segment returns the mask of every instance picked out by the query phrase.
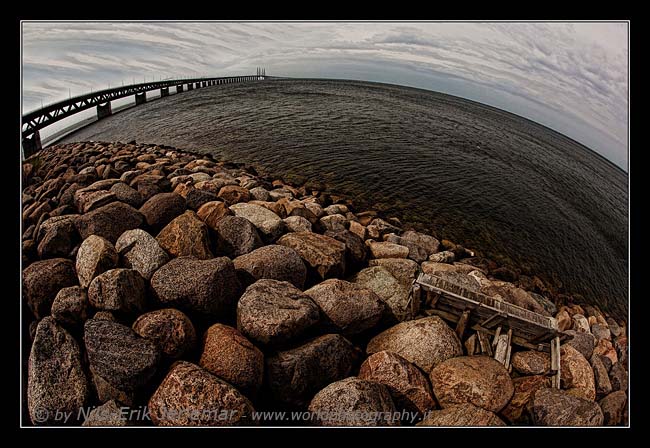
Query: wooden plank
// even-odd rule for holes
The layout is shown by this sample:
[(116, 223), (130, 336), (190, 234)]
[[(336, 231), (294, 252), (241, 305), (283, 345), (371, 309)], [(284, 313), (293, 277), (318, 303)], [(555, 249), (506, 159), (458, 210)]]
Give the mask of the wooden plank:
[(561, 356), (560, 343), (560, 339), (561, 338), (557, 337), (554, 339), (557, 363), (557, 371), (555, 376), (556, 380), (555, 379), (556, 388), (560, 390), (561, 384)]
[(459, 339), (462, 340), (465, 332), (471, 311), (469, 310), (465, 310), (460, 317), (456, 326), (455, 331)]
[(501, 326), (498, 326), (496, 330), (494, 336), (492, 344), (493, 348), (494, 346), (495, 348), (498, 341), (498, 338), (501, 332)]
[(508, 340), (507, 335), (504, 334), (499, 336), (497, 339), (497, 344), (494, 353), (494, 359), (505, 366), (505, 364), (508, 348)]
[(477, 338), (476, 334), (472, 334), (465, 342), (464, 344), (466, 349), (467, 356), (471, 356), (475, 354), (476, 350), (476, 346)]
[(485, 328), (490, 328), (490, 324), (493, 326), (501, 322), (506, 316), (501, 313), (497, 313), (492, 315), (480, 324), (482, 325), (481, 326)]
[(480, 331), (478, 332), (477, 333), (479, 342), (481, 350), (482, 353), (487, 355), (489, 356), (493, 356), (493, 354), (491, 346), (486, 332)]

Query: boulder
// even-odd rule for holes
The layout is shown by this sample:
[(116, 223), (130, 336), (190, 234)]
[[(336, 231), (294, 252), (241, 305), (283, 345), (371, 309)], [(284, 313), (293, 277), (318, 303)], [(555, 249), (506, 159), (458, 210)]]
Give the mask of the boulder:
[(486, 356), (462, 356), (446, 360), (434, 367), (429, 374), (435, 396), (443, 408), (456, 404), (465, 403), (471, 403), (477, 406), (493, 412), (498, 412), (503, 409), (513, 396), (514, 388), (511, 378), (504, 366), (493, 358)]
[(74, 195), (74, 201), (77, 208), (80, 213), (87, 213), (116, 200), (116, 195), (110, 191), (102, 190), (88, 190), (93, 187), (91, 185), (90, 187), (77, 190)]
[(231, 384), (246, 395), (254, 397), (262, 385), (264, 372), (264, 354), (236, 329), (216, 322), (207, 330), (203, 338), (202, 352), (200, 358), (199, 365), (207, 371)]
[(609, 328), (604, 325), (598, 323), (594, 323), (596, 324), (591, 325), (591, 332), (597, 340), (598, 339), (602, 339), (611, 340), (611, 333), (609, 329)]
[(380, 236), (387, 234), (392, 233), (399, 235), (402, 231), (401, 229), (380, 218), (374, 218), (367, 227), (373, 226), (376, 229)]
[(197, 365), (183, 361), (178, 361), (173, 365), (165, 378), (150, 399), (148, 405), (152, 422), (158, 426), (237, 426), (254, 424), (253, 418), (254, 408), (249, 400), (231, 385), (211, 374)]
[(627, 391), (628, 385), (628, 374), (623, 365), (619, 362), (613, 364), (609, 372), (610, 380), (612, 387), (612, 391)]
[(32, 263), (23, 270), (23, 296), (34, 315), (37, 319), (42, 318), (50, 313), (51, 307), (54, 300), (59, 291), (63, 288), (76, 285), (78, 284), (73, 262), (69, 260), (61, 258), (55, 258)]
[(382, 299), (370, 290), (349, 282), (337, 279), (328, 279), (304, 292), (318, 305), (322, 313), (324, 322), (329, 330), (339, 332), (345, 335), (352, 335), (360, 333), (373, 327), (381, 320), (387, 308)]
[(73, 337), (51, 317), (47, 316), (38, 323), (28, 362), (27, 389), (27, 402), (30, 419), (34, 425), (59, 425), (65, 422), (56, 419), (56, 414), (68, 413), (72, 415), (72, 423), (76, 418), (79, 409), (85, 405), (89, 397), (89, 391), (88, 382), (82, 367), (80, 347)]
[(201, 206), (207, 203), (215, 201), (218, 199), (216, 194), (206, 190), (198, 189), (194, 188), (189, 191), (188, 192), (185, 198), (187, 207), (188, 208), (195, 211), (199, 210)]
[(423, 414), (435, 408), (436, 405), (428, 379), (416, 366), (410, 363), (400, 356), (388, 351), (382, 351), (371, 355), (362, 364), (358, 375), (360, 379), (377, 382), (386, 385), (398, 410), (405, 410), (409, 412), (417, 412)]
[(144, 219), (153, 232), (158, 232), (175, 218), (185, 212), (186, 208), (186, 203), (184, 198), (178, 194), (173, 193), (160, 193), (153, 196), (144, 203), (140, 209)]
[(226, 216), (218, 222), (216, 229), (217, 237), (217, 251), (232, 258), (249, 253), (262, 246), (263, 243), (254, 225), (247, 219), (235, 216)]
[(283, 220), (286, 230), (290, 232), (312, 232), (312, 225), (307, 219), (300, 216), (289, 216)]
[(123, 202), (131, 206), (136, 208), (140, 207), (143, 203), (143, 199), (140, 193), (136, 190), (126, 184), (127, 183), (119, 182), (110, 187), (110, 192), (115, 195), (116, 200)]
[(611, 393), (612, 389), (612, 385), (610, 381), (607, 368), (604, 365), (600, 356), (595, 354), (590, 358), (590, 364), (592, 368), (594, 374), (594, 378), (596, 390), (596, 396), (601, 397), (605, 396)]
[(550, 314), (529, 294), (524, 290), (515, 286), (511, 283), (493, 280), (485, 282), (480, 288), (480, 292), (492, 297), (499, 296), (505, 301), (534, 312), (546, 316), (550, 316)]
[(105, 238), (113, 244), (119, 236), (127, 230), (137, 228), (143, 223), (143, 217), (141, 213), (129, 205), (121, 202), (113, 202), (83, 215), (76, 221), (78, 230), (82, 238), (85, 239), (89, 236), (94, 234)]
[(87, 320), (89, 304), (86, 292), (84, 288), (77, 286), (72, 286), (60, 290), (56, 296), (51, 309), (52, 317), (59, 323), (65, 326), (72, 327), (78, 326)]
[(561, 331), (565, 331), (570, 329), (572, 324), (572, 320), (571, 317), (567, 311), (563, 309), (558, 313), (555, 317), (558, 323), (558, 329)]
[(343, 216), (339, 214), (333, 214), (324, 216), (319, 220), (321, 227), (327, 231), (342, 231), (346, 230), (347, 219)]
[(564, 344), (560, 350), (560, 366), (561, 384), (563, 389), (567, 389), (567, 392), (576, 396), (589, 400), (595, 400), (596, 394), (594, 374), (590, 364), (581, 353), (570, 345)]
[(248, 189), (239, 186), (231, 185), (226, 185), (220, 189), (218, 194), (218, 198), (225, 202), (229, 206), (239, 203), (244, 202), (248, 202), (250, 199), (250, 194)]
[(249, 286), (239, 300), (237, 307), (237, 327), (244, 335), (260, 344), (274, 346), (281, 345), (302, 336), (304, 332), (319, 321), (319, 310), (316, 304), (304, 293), (288, 282), (269, 279), (262, 279)]
[(625, 392), (621, 390), (619, 390), (608, 395), (598, 402), (603, 413), (604, 419), (603, 424), (606, 426), (619, 426), (623, 421), (623, 416), (627, 402), (627, 396)]
[(122, 258), (123, 265), (138, 272), (144, 279), (149, 280), (155, 271), (168, 262), (170, 258), (168, 254), (162, 249), (155, 238), (141, 229), (134, 229), (125, 232), (119, 237), (116, 243), (115, 248)]
[(437, 410), (429, 412), (422, 421), (417, 424), (417, 426), (452, 427), (478, 427), (501, 426), (506, 426), (504, 422), (494, 413), (468, 403), (461, 403), (463, 404), (454, 405), (441, 410)]
[(99, 399), (103, 402), (112, 399), (128, 404), (132, 404), (134, 392), (148, 382), (155, 373), (160, 360), (160, 350), (153, 342), (138, 335), (130, 328), (122, 324), (105, 320), (89, 319), (84, 326), (84, 340), (89, 364)]
[(146, 307), (146, 285), (145, 281), (137, 271), (129, 269), (118, 268), (107, 271), (96, 277), (91, 283), (88, 289), (88, 296), (89, 302), (95, 309), (128, 314), (136, 314), (142, 312)]
[(580, 352), (586, 359), (590, 359), (594, 350), (595, 344), (595, 339), (593, 335), (589, 333), (582, 332), (578, 332), (574, 330), (568, 330), (564, 332), (573, 338), (566, 342), (566, 344), (571, 346)]
[(514, 387), (514, 393), (512, 398), (500, 414), (509, 422), (514, 425), (530, 425), (528, 411), (527, 413), (528, 406), (534, 394), (537, 390), (551, 386), (551, 378), (543, 375), (536, 375), (534, 376), (524, 376), (511, 379)]
[(427, 260), (429, 254), (427, 252), (423, 247), (412, 241), (403, 238), (394, 234), (389, 234), (384, 236), (384, 241), (396, 244), (402, 246), (407, 247), (408, 251), (407, 257), (415, 262), (420, 263)]
[(374, 259), (375, 258), (406, 258), (409, 254), (409, 250), (407, 247), (397, 244), (389, 242), (377, 242), (371, 241), (369, 244), (370, 251)]
[(39, 225), (37, 239), (38, 243), (37, 250), (38, 255), (41, 259), (59, 257), (68, 257), (80, 239), (76, 226), (76, 221), (80, 215), (65, 215), (63, 216), (55, 216), (45, 220)]
[(363, 240), (355, 234), (347, 230), (341, 230), (339, 231), (326, 231), (324, 235), (335, 239), (345, 244), (346, 248), (346, 268), (349, 270), (357, 270), (365, 261), (367, 257), (367, 248)]
[(230, 206), (230, 210), (234, 215), (248, 220), (259, 230), (267, 242), (271, 242), (276, 240), (281, 235), (284, 230), (284, 224), (280, 216), (268, 209), (259, 205), (244, 203), (239, 203)]
[(401, 233), (401, 238), (406, 241), (419, 246), (424, 249), (427, 255), (429, 256), (437, 252), (440, 247), (440, 243), (437, 239), (432, 236), (409, 230)]
[(368, 264), (370, 267), (377, 266), (381, 266), (388, 270), (392, 276), (396, 279), (405, 290), (410, 290), (418, 274), (419, 267), (417, 263), (412, 260), (397, 258), (387, 258), (385, 259), (373, 259), (369, 260)]
[(363, 288), (369, 289), (379, 296), (388, 306), (392, 320), (401, 321), (405, 321), (413, 319), (417, 314), (419, 310), (419, 302), (412, 300), (410, 286), (403, 285), (397, 278), (395, 278), (387, 268), (383, 266), (373, 266), (362, 270), (352, 277), (351, 281)]
[(455, 254), (451, 251), (441, 251), (443, 252), (434, 253), (430, 255), (428, 259), (430, 262), (439, 263), (453, 263), (455, 260)]
[(126, 417), (122, 407), (118, 406), (115, 400), (111, 400), (97, 407), (90, 411), (82, 426), (89, 427), (119, 427), (128, 426), (132, 423)]
[(80, 285), (84, 288), (88, 288), (92, 280), (99, 275), (111, 269), (114, 269), (117, 265), (119, 257), (112, 243), (105, 238), (95, 235), (91, 235), (84, 240), (77, 251), (76, 262), (76, 269)]
[(400, 414), (396, 409), (386, 385), (370, 381), (366, 381), (355, 377), (351, 377), (330, 384), (315, 395), (308, 407), (313, 416), (313, 424), (320, 426), (399, 426), (399, 418)]
[(572, 329), (578, 332), (587, 333), (591, 332), (589, 323), (587, 319), (584, 315), (580, 314), (574, 314), (572, 317), (573, 322)]
[(205, 259), (214, 258), (210, 248), (210, 241), (208, 231), (208, 227), (198, 218), (194, 212), (189, 210), (175, 218), (161, 230), (156, 239), (162, 248), (174, 257), (191, 256), (201, 259)]
[(307, 270), (302, 260), (297, 252), (289, 247), (277, 245), (268, 245), (256, 249), (249, 253), (239, 256), (233, 260), (234, 266), (243, 283), (250, 284), (260, 279), (270, 279), (289, 282), (299, 289), (303, 289), (306, 278)]
[(208, 260), (201, 260), (191, 257), (180, 257), (172, 260), (156, 271), (151, 278), (151, 289), (154, 295), (163, 306), (178, 308), (184, 311), (194, 312), (204, 315), (218, 317), (224, 317), (233, 315), (240, 289), (240, 285), (232, 262), (226, 257), (221, 257)]
[(532, 418), (533, 424), (541, 426), (602, 426), (604, 419), (603, 414), (599, 405), (593, 401), (574, 396), (564, 391), (553, 388), (541, 388), (535, 392), (532, 399), (529, 404), (529, 412)]
[(249, 191), (250, 197), (252, 200), (265, 201), (265, 202), (270, 200), (270, 198), (269, 191), (262, 187), (254, 187), (256, 188), (251, 188)]
[(178, 359), (193, 349), (196, 343), (196, 332), (192, 323), (188, 317), (180, 311), (172, 308), (166, 308), (153, 311), (140, 315), (133, 324), (132, 327), (135, 333), (142, 337), (150, 340), (157, 344), (163, 355), (170, 359)]
[(517, 352), (512, 355), (511, 363), (513, 368), (522, 375), (545, 375), (551, 372), (551, 362), (549, 353), (532, 350)]
[(460, 356), (463, 354), (461, 343), (456, 334), (438, 315), (424, 318), (400, 323), (384, 331), (369, 341), (366, 350), (368, 354), (376, 353), (385, 350), (399, 355), (408, 361), (414, 364), (426, 373), (430, 372), (433, 367), (448, 359)]
[(213, 230), (216, 230), (218, 224), (221, 219), (232, 214), (229, 208), (224, 202), (218, 201), (212, 201), (203, 204), (198, 210), (197, 214), (200, 219)]
[(289, 247), (295, 250), (305, 262), (307, 266), (311, 268), (323, 279), (342, 276), (345, 271), (345, 244), (331, 237), (309, 232), (299, 232), (283, 235), (277, 242), (277, 244)]

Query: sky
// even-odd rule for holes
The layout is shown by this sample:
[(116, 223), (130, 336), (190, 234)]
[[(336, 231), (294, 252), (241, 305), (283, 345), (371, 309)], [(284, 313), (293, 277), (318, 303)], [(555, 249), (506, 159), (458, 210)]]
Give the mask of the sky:
[(74, 96), (117, 85), (176, 77), (219, 76), (254, 74), (257, 66), (265, 66), (267, 75), (367, 80), (416, 87), (462, 97), (506, 110), (549, 127), (583, 144), (627, 170), (628, 158), (628, 113), (629, 71), (628, 22), (576, 23), (376, 22), (372, 23), (308, 22), (149, 22), (141, 23), (111, 22), (22, 22), (22, 79), (23, 113)]

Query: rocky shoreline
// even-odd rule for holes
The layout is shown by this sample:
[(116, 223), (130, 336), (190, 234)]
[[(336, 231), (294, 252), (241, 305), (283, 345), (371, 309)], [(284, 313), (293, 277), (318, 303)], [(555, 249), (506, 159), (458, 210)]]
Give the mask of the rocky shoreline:
[[(293, 185), (259, 176), (253, 169), (168, 147), (131, 143), (82, 142), (48, 147), (23, 163), (23, 365), (25, 424), (105, 426), (148, 425), (172, 426), (199, 425), (501, 426), (505, 425), (578, 426), (627, 425), (627, 322), (618, 321), (596, 308), (552, 291), (539, 278), (519, 276), (461, 246), (411, 229), (408, 225), (370, 210), (356, 211), (352, 201), (321, 192), (316, 184)], [(413, 295), (413, 283), (419, 272), (437, 274), (465, 287), (557, 319), (560, 329), (574, 337), (561, 346), (561, 390), (551, 388), (549, 354), (515, 347), (510, 370), (491, 357), (469, 353), (469, 331), (460, 339), (449, 323), (430, 312), (429, 302)]]

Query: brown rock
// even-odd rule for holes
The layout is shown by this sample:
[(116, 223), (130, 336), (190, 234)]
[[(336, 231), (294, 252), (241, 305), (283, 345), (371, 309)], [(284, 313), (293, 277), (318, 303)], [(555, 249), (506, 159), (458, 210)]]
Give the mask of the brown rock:
[(381, 319), (386, 311), (386, 306), (379, 296), (370, 290), (349, 282), (337, 279), (329, 279), (304, 292), (321, 308), (325, 323), (333, 330), (348, 335), (357, 334), (375, 326)]
[(169, 261), (170, 257), (160, 246), (155, 238), (141, 229), (134, 229), (125, 232), (119, 237), (116, 243), (115, 248), (122, 258), (124, 266), (136, 270), (144, 278), (149, 280), (155, 271)]
[(143, 215), (132, 207), (121, 202), (113, 202), (83, 215), (77, 221), (78, 230), (82, 238), (85, 239), (89, 236), (94, 234), (103, 237), (112, 243), (116, 241), (122, 233), (128, 230), (140, 227), (143, 221)]
[(428, 256), (427, 251), (421, 246), (414, 242), (410, 240), (405, 239), (392, 233), (384, 236), (384, 241), (396, 244), (402, 246), (407, 247), (408, 251), (407, 257), (415, 262), (420, 263), (427, 260)]
[(160, 193), (153, 196), (143, 204), (140, 210), (147, 224), (154, 232), (158, 232), (175, 218), (185, 212), (186, 208), (186, 203), (184, 198), (176, 193)]
[(404, 246), (389, 242), (370, 242), (369, 245), (370, 251), (374, 259), (375, 258), (406, 258), (409, 254), (409, 249)]
[(208, 225), (211, 229), (216, 230), (219, 222), (223, 218), (232, 214), (229, 208), (224, 202), (218, 201), (212, 201), (204, 204), (199, 208), (197, 214), (200, 219)]
[(234, 265), (243, 283), (250, 284), (260, 279), (270, 279), (282, 281), (288, 281), (301, 290), (305, 284), (307, 270), (302, 260), (297, 252), (289, 247), (277, 245), (269, 245), (256, 249), (249, 253), (240, 256), (233, 260)]
[(263, 243), (254, 225), (247, 219), (235, 216), (225, 216), (219, 222), (216, 229), (217, 237), (217, 251), (232, 258), (249, 253), (262, 246)]
[(65, 326), (73, 327), (83, 323), (88, 317), (88, 312), (89, 304), (86, 292), (84, 288), (77, 286), (64, 288), (59, 291), (52, 305), (51, 312), (57, 322)]
[(566, 310), (561, 310), (556, 316), (556, 318), (558, 322), (558, 328), (560, 331), (564, 331), (570, 329), (572, 324), (572, 320), (571, 317)]
[(116, 200), (123, 202), (136, 208), (140, 207), (143, 203), (143, 199), (140, 193), (136, 190), (126, 184), (127, 183), (119, 182), (110, 187), (110, 192), (115, 195)]
[(388, 387), (394, 402), (398, 410), (406, 410), (410, 412), (418, 412), (423, 414), (436, 407), (436, 403), (433, 397), (431, 387), (428, 380), (419, 369), (400, 356), (386, 351), (382, 351), (369, 356), (361, 365), (358, 377), (361, 379), (381, 383)]
[(370, 354), (386, 350), (399, 355), (408, 361), (416, 365), (426, 373), (430, 372), (433, 367), (448, 359), (463, 355), (462, 346), (455, 332), (440, 318), (436, 316), (433, 316), (400, 323), (386, 330), (373, 338), (367, 345), (366, 352)]
[(163, 228), (156, 238), (161, 247), (174, 257), (187, 256), (192, 256), (201, 259), (208, 259), (214, 257), (210, 249), (210, 241), (207, 227), (196, 215), (193, 211), (188, 211), (175, 218)]
[(80, 213), (85, 213), (89, 212), (116, 200), (116, 197), (114, 193), (104, 190), (89, 190), (84, 188), (76, 191), (74, 195), (74, 201)]
[(623, 420), (623, 414), (625, 410), (627, 401), (627, 396), (625, 392), (621, 390), (619, 390), (608, 395), (599, 401), (599, 404), (602, 410), (604, 418), (603, 424), (606, 426), (616, 426), (621, 424)]
[(519, 425), (527, 425), (530, 423), (527, 411), (528, 404), (537, 390), (551, 386), (550, 378), (542, 375), (537, 375), (533, 376), (526, 376), (513, 378), (514, 393), (512, 398), (505, 408), (500, 413), (504, 418), (512, 424)]
[(504, 422), (495, 414), (482, 408), (475, 406), (470, 403), (461, 403), (463, 404), (454, 405), (441, 410), (430, 411), (423, 420), (416, 425), (419, 426), (434, 426), (438, 427), (442, 426), (461, 427), (472, 426), (470, 427), (485, 426), (506, 426)]
[(590, 362), (593, 371), (597, 397), (603, 397), (611, 393), (612, 389), (612, 385), (609, 378), (608, 371), (604, 365), (599, 355), (594, 354), (591, 358)]
[(611, 368), (609, 374), (613, 392), (614, 391), (627, 391), (628, 385), (628, 374), (624, 367), (621, 363), (617, 362), (618, 363), (613, 364)]
[(254, 408), (248, 399), (233, 387), (195, 364), (183, 361), (178, 361), (173, 366), (159, 387), (149, 400), (148, 406), (153, 424), (160, 426), (240, 426), (254, 423), (252, 419)]
[(199, 365), (209, 372), (231, 384), (248, 396), (255, 396), (262, 384), (264, 371), (264, 354), (236, 329), (222, 324), (217, 323), (211, 326), (204, 335), (202, 353), (200, 358)]
[(319, 310), (317, 306), (308, 296), (291, 284), (287, 282), (268, 279), (262, 279), (249, 286), (239, 300), (237, 307), (237, 329), (249, 338), (264, 345), (280, 345), (299, 337), (309, 328), (316, 324), (319, 319)]
[(389, 314), (393, 321), (405, 321), (413, 319), (418, 313), (419, 309), (419, 302), (411, 299), (410, 282), (408, 286), (392, 275), (390, 271), (385, 266), (373, 266), (362, 270), (352, 277), (351, 281), (360, 286), (371, 290), (381, 298), (386, 304), (390, 312)]
[(100, 274), (116, 267), (119, 259), (118, 255), (113, 244), (104, 238), (96, 235), (91, 235), (83, 241), (78, 250), (76, 260), (76, 269), (79, 280), (79, 284), (84, 288), (88, 288), (92, 280)]
[(546, 426), (601, 426), (603, 423), (603, 414), (598, 404), (592, 401), (577, 397), (560, 390), (552, 388), (542, 388), (535, 392), (529, 405), (531, 417), (535, 425)]
[(286, 234), (278, 240), (277, 244), (289, 247), (295, 250), (305, 262), (307, 266), (311, 268), (323, 279), (342, 276), (345, 271), (345, 244), (330, 237), (309, 232), (299, 232)]
[(248, 189), (239, 186), (231, 185), (226, 185), (220, 189), (218, 194), (218, 198), (225, 202), (229, 206), (241, 202), (248, 202), (250, 199), (250, 194)]
[(194, 312), (209, 316), (224, 317), (233, 315), (239, 293), (240, 287), (233, 264), (227, 257), (223, 257), (206, 260), (201, 260), (191, 257), (180, 257), (171, 261), (155, 272), (151, 279), (151, 288), (154, 295), (163, 305), (180, 309), (184, 311)]
[(362, 380), (355, 377), (351, 377), (330, 384), (315, 395), (308, 408), (314, 416), (314, 424), (321, 426), (399, 426), (399, 418), (393, 418), (399, 415), (390, 396), (388, 389), (385, 385), (375, 382)]
[(424, 234), (417, 232), (408, 230), (401, 234), (401, 238), (406, 241), (410, 242), (424, 249), (427, 255), (428, 256), (435, 253), (439, 250), (440, 246), (440, 242), (435, 238), (429, 235)]
[(61, 258), (55, 258), (33, 263), (23, 270), (23, 296), (37, 319), (42, 318), (50, 313), (51, 306), (57, 294), (62, 288), (77, 285), (77, 276), (74, 268), (74, 264), (69, 260)]
[(54, 216), (42, 222), (38, 229), (38, 234), (37, 239), (38, 243), (37, 250), (38, 254), (41, 259), (56, 257), (67, 257), (72, 251), (77, 244), (80, 238), (76, 226), (76, 221), (80, 215), (66, 215), (62, 216)]
[(282, 233), (284, 229), (284, 223), (279, 215), (268, 209), (262, 206), (250, 203), (239, 203), (231, 206), (230, 209), (236, 216), (247, 219), (257, 228), (267, 242), (275, 241)]
[(138, 313), (143, 311), (146, 306), (146, 302), (145, 281), (138, 272), (130, 269), (125, 269), (119, 268), (107, 271), (96, 277), (91, 283), (88, 289), (88, 295), (89, 303), (97, 309), (115, 312), (126, 313)]
[(531, 350), (513, 353), (512, 358), (512, 366), (515, 370), (523, 375), (545, 375), (550, 373), (551, 367), (550, 355), (548, 353)]
[(589, 333), (581, 332), (577, 332), (574, 330), (568, 330), (564, 332), (573, 338), (566, 342), (566, 344), (572, 346), (582, 354), (586, 359), (590, 359), (594, 350), (595, 343), (595, 339), (593, 335)]
[(129, 426), (132, 422), (126, 418), (121, 408), (114, 400), (110, 400), (102, 405), (97, 407), (90, 412), (87, 417), (82, 426), (96, 427), (116, 427)]
[(595, 400), (596, 396), (594, 374), (590, 364), (581, 353), (569, 345), (565, 344), (561, 346), (560, 355), (561, 384), (563, 388), (568, 390), (568, 393), (589, 400)]
[(150, 340), (157, 344), (161, 350), (163, 355), (171, 359), (177, 359), (182, 357), (186, 353), (192, 350), (196, 343), (196, 333), (193, 324), (185, 314), (178, 310), (171, 308), (167, 308), (149, 312), (139, 316), (133, 324), (132, 328), (137, 335)]

